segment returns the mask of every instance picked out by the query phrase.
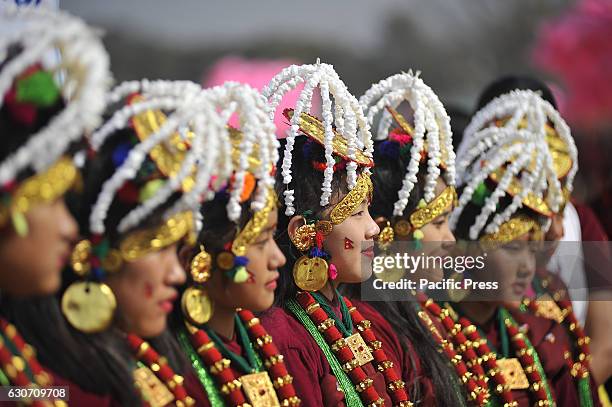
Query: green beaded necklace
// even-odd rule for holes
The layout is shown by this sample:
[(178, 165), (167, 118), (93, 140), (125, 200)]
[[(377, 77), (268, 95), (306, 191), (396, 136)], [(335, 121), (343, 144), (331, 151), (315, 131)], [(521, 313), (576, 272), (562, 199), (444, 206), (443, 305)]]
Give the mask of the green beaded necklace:
[(342, 316), (341, 320), (333, 310), (326, 298), (321, 293), (317, 292), (311, 293), (313, 297), (319, 304), (329, 317), (335, 321), (336, 325), (341, 331), (345, 337), (351, 336), (353, 332), (353, 322), (349, 310), (344, 301), (342, 295), (338, 292), (337, 288), (334, 288), (336, 296), (339, 302)]
[(347, 407), (364, 407), (360, 397), (350, 379), (341, 367), (339, 362), (331, 350), (328, 344), (307, 314), (295, 300), (292, 299), (287, 302), (287, 308), (292, 312), (313, 338), (325, 356), (345, 396), (345, 403)]
[(221, 395), (215, 383), (213, 378), (204, 365), (200, 357), (193, 348), (184, 329), (181, 329), (178, 334), (178, 339), (181, 347), (188, 357), (195, 372), (203, 386), (208, 398), (211, 407), (224, 407), (225, 404)]
[(237, 338), (241, 347), (246, 352), (246, 358), (229, 350), (221, 338), (211, 329), (205, 326), (204, 329), (208, 335), (215, 344), (222, 355), (231, 361), (234, 368), (238, 368), (245, 374), (260, 372), (263, 365), (261, 360), (256, 353), (250, 340), (246, 329), (242, 321), (238, 315), (235, 315), (235, 327), (236, 325)]

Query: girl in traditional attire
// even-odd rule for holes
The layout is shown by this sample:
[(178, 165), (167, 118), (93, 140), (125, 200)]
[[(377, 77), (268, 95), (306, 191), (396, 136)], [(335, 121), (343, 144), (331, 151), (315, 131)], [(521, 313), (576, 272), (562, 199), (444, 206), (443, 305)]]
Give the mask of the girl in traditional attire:
[[(484, 90), (479, 102), (479, 106), (484, 107), (494, 99), (516, 89), (537, 92), (545, 102), (541, 102), (541, 108), (546, 116), (547, 122), (543, 129), (557, 175), (564, 191), (564, 201), (558, 211), (553, 215), (551, 227), (545, 236), (546, 248), (538, 258), (537, 274), (534, 280), (534, 294), (541, 296), (545, 294), (554, 298), (558, 292), (557, 299), (571, 300), (573, 316), (567, 313), (568, 321), (575, 318), (582, 326), (586, 326), (591, 337), (591, 347), (593, 358), (591, 369), (596, 382), (603, 383), (612, 371), (612, 361), (610, 357), (612, 324), (610, 320), (610, 301), (601, 301), (608, 299), (612, 288), (612, 278), (607, 268), (610, 263), (610, 254), (607, 242), (608, 238), (602, 226), (589, 207), (572, 199), (573, 181), (578, 169), (578, 151), (573, 142), (567, 145), (564, 139), (572, 141), (570, 129), (556, 110), (556, 104), (552, 93), (546, 85), (532, 78), (510, 76), (495, 81)], [(563, 309), (570, 304), (566, 303), (557, 305)], [(568, 135), (560, 138), (560, 131)]]
[[(222, 161), (228, 166), (231, 177), (218, 177), (224, 168), (209, 164), (208, 171), (215, 179), (214, 192), (201, 207), (202, 224), (195, 246), (181, 249), (181, 257), (189, 273), (188, 283), (183, 289), (180, 305), (174, 316), (174, 328), (183, 350), (188, 357), (206, 394), (205, 406), (297, 406), (301, 404), (292, 385), (292, 378), (284, 364), (283, 356), (276, 347), (273, 340), (253, 313), (265, 311), (272, 306), (279, 268), (286, 262), (274, 239), (277, 221), (277, 198), (274, 189), (274, 169), (278, 156), (275, 129), (267, 114), (266, 103), (258, 91), (246, 85), (228, 82), (224, 85), (206, 90), (207, 95), (218, 110), (228, 119), (234, 112), (238, 118), (239, 128), (228, 127), (220, 139), (225, 145), (219, 148)], [(196, 180), (208, 189), (208, 178)]]
[[(289, 261), (281, 275), (276, 295), (278, 307), (265, 314), (263, 322), (273, 336), (294, 378), (293, 383), (304, 404), (310, 406), (412, 405), (398, 367), (386, 353), (390, 350), (375, 335), (372, 325), (348, 299), (339, 294), (337, 288), (340, 283), (354, 283), (367, 279), (367, 273), (362, 272), (361, 261), (366, 263), (364, 270), (370, 269), (373, 255), (373, 239), (380, 230), (367, 211), (372, 191), (369, 169), (372, 165), (372, 142), (367, 123), (359, 105), (330, 65), (318, 63), (313, 65), (291, 66), (276, 75), (263, 92), (270, 102), (272, 114), (285, 93), (300, 83), (306, 84), (294, 108), (283, 113), (291, 125), (285, 144), (277, 179), (277, 189), (283, 198), (284, 215), (279, 215), (280, 244)], [(313, 92), (318, 86), (322, 101), (322, 121), (309, 114)]]
[[(454, 214), (455, 234), (458, 239), (474, 242), (474, 250), (487, 254), (486, 269), (488, 281), (498, 281), (499, 289), (492, 292), (498, 298), (491, 301), (479, 301), (472, 291), (462, 302), (449, 305), (441, 318), (448, 319), (455, 315), (458, 329), (450, 325), (450, 339), (460, 343), (465, 337), (464, 349), (472, 348), (479, 357), (486, 356), (482, 364), (492, 384), (493, 394), (500, 402), (510, 405), (526, 405), (534, 403), (541, 405), (593, 405), (593, 400), (585, 401), (582, 394), (574, 384), (570, 369), (564, 355), (573, 345), (562, 326), (551, 320), (512, 308), (512, 304), (526, 294), (536, 269), (536, 255), (541, 246), (535, 244), (550, 225), (552, 216), (563, 202), (563, 194), (543, 130), (546, 123), (541, 97), (533, 92), (514, 91), (498, 99), (475, 115), (458, 150), (458, 175), (462, 185), (458, 208)], [(558, 132), (567, 144), (567, 132)]]
[[(73, 148), (84, 136), (99, 124), (104, 107), (104, 96), (110, 81), (108, 57), (97, 35), (80, 20), (65, 13), (38, 9), (19, 9), (8, 6), (0, 10), (0, 26), (11, 28), (0, 41), (0, 130), (2, 137), (0, 152), (0, 193), (2, 197), (0, 214), (0, 385), (5, 386), (34, 387), (69, 386), (70, 399), (101, 406), (108, 400), (86, 392), (58, 375), (59, 371), (48, 367), (49, 358), (39, 356), (30, 344), (30, 330), (21, 328), (20, 309), (37, 301), (35, 297), (52, 296), (60, 287), (62, 269), (66, 264), (78, 233), (77, 223), (68, 211), (64, 198), (80, 175), (73, 161)], [(32, 405), (67, 405), (62, 401), (41, 400), (28, 400)], [(45, 319), (37, 314), (30, 316), (32, 324), (43, 324)]]
[[(449, 228), (448, 219), (455, 203), (454, 176), (454, 155), (449, 117), (435, 93), (415, 74), (404, 73), (394, 75), (375, 84), (359, 99), (370, 124), (376, 123), (374, 158), (376, 165), (373, 171), (374, 192), (371, 212), (382, 229), (376, 243), (384, 256), (406, 249), (399, 244), (391, 246), (393, 242), (405, 241), (419, 247), (418, 251), (428, 255), (444, 256), (455, 238)], [(401, 349), (408, 355), (401, 358), (409, 364), (403, 367), (404, 374), (414, 370), (413, 364), (419, 363), (420, 369), (417, 379), (405, 377), (406, 381), (420, 383), (422, 405), (464, 405), (467, 401), (476, 405), (485, 405), (488, 399), (488, 391), (475, 381), (464, 362), (457, 358), (457, 351), (444, 340), (445, 333), (442, 327), (431, 325), (431, 317), (420, 306), (416, 297), (407, 290), (399, 297), (386, 290), (364, 290), (368, 305), (376, 310), (391, 326), (401, 343)], [(432, 281), (439, 281), (444, 277), (442, 269), (417, 270), (408, 276), (403, 269), (391, 268), (373, 277), (385, 281), (400, 281), (404, 276), (417, 283), (422, 278)], [(405, 116), (399, 112), (400, 107), (412, 115)], [(372, 279), (363, 285), (373, 284)], [(412, 125), (406, 117), (412, 117)], [(375, 314), (367, 317), (373, 319)]]
[[(172, 335), (166, 330), (167, 318), (178, 295), (177, 286), (185, 282), (185, 273), (178, 260), (176, 248), (184, 240), (193, 241), (194, 210), (198, 207), (194, 177), (200, 174), (197, 159), (214, 162), (217, 154), (216, 138), (193, 135), (215, 135), (224, 129), (213, 106), (202, 100), (200, 86), (191, 82), (144, 81), (123, 83), (108, 95), (111, 117), (88, 138), (90, 146), (84, 171), (83, 190), (76, 208), (82, 237), (71, 254), (72, 272), (65, 283), (73, 282), (63, 291), (60, 303), (65, 320), (55, 318), (53, 327), (30, 326), (41, 342), (69, 339), (46, 353), (60, 350), (66, 354), (54, 359), (52, 367), (80, 386), (96, 393), (110, 395), (116, 405), (181, 406), (192, 405), (202, 398), (200, 387)], [(58, 303), (45, 303), (45, 315), (56, 315)], [(204, 149), (204, 142), (212, 148)]]

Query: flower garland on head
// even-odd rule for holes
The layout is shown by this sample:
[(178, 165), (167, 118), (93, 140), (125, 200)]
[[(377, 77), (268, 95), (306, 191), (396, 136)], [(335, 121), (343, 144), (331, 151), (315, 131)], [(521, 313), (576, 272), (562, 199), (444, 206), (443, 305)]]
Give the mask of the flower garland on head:
[[(277, 198), (274, 189), (274, 166), (278, 158), (275, 129), (268, 116), (265, 100), (258, 91), (249, 86), (233, 82), (228, 83), (204, 91), (204, 100), (210, 104), (223, 123), (227, 123), (234, 114), (238, 115), (239, 129), (224, 126), (222, 139), (228, 140), (219, 151), (219, 163), (230, 171), (224, 182), (216, 181), (212, 184), (196, 180), (195, 191), (206, 201), (214, 199), (227, 200), (226, 211), (229, 220), (235, 222), (240, 220), (243, 202), (251, 200), (252, 216), (218, 254), (209, 253), (203, 245), (192, 261), (190, 271), (193, 282), (182, 294), (181, 306), (188, 332), (180, 331), (179, 339), (205, 389), (212, 406), (223, 405), (223, 398), (232, 406), (267, 405), (296, 406), (301, 403), (292, 385), (292, 380), (272, 339), (250, 311), (242, 310), (237, 313), (236, 326), (241, 345), (247, 357), (235, 354), (225, 346), (216, 333), (206, 326), (214, 311), (214, 305), (206, 292), (206, 284), (215, 267), (225, 273), (231, 283), (240, 284), (249, 281), (247, 250), (249, 245), (253, 244), (267, 224), (271, 212), (277, 207)], [(207, 163), (213, 175), (215, 171), (226, 172), (214, 163)], [(209, 189), (213, 194), (205, 193)]]
[[(45, 61), (37, 76), (29, 78), (37, 81), (27, 88), (33, 91), (39, 90), (42, 82), (51, 85), (49, 75), (63, 74), (62, 82), (53, 93), (58, 93), (60, 88), (66, 105), (49, 124), (30, 137), (17, 151), (0, 164), (0, 185), (13, 180), (19, 172), (30, 166), (36, 173), (48, 168), (66, 149), (69, 144), (83, 136), (84, 132), (92, 129), (99, 124), (104, 105), (104, 96), (110, 82), (109, 59), (97, 34), (87, 26), (83, 21), (64, 12), (47, 10), (43, 8), (19, 8), (8, 6), (3, 8), (0, 20), (9, 23), (18, 22), (0, 41), (0, 55), (5, 57), (9, 55), (9, 47), (18, 46), (21, 50), (17, 55), (5, 62), (0, 73), (0, 93), (3, 97), (0, 106), (9, 101), (5, 99), (16, 78), (29, 68)], [(28, 94), (34, 97), (32, 93), (17, 93), (15, 103), (32, 103), (34, 108), (51, 100), (32, 100)], [(57, 48), (62, 50), (61, 59), (49, 63), (44, 57)]]
[[(394, 239), (396, 234), (402, 238), (412, 234), (416, 248), (419, 249), (424, 235), (421, 228), (433, 220), (454, 204), (455, 198), (455, 156), (452, 143), (452, 134), (450, 126), (450, 119), (439, 99), (432, 89), (423, 82), (418, 73), (409, 72), (394, 75), (375, 84), (360, 98), (360, 103), (367, 115), (368, 122), (371, 126), (378, 116), (379, 121), (375, 139), (384, 140), (377, 148), (379, 154), (396, 160), (399, 156), (408, 156), (408, 162), (405, 175), (394, 206), (393, 215), (398, 218), (384, 228), (379, 237), (379, 244), (385, 249)], [(424, 190), (424, 198), (419, 201), (418, 208), (406, 219), (402, 219), (411, 193), (417, 183), (419, 167), (423, 161), (427, 161), (427, 171)], [(407, 102), (413, 112), (414, 122), (413, 126), (396, 110), (402, 102)], [(434, 190), (441, 173), (441, 167), (445, 170), (444, 179), (448, 188), (437, 197)], [(393, 120), (399, 127), (390, 130)]]
[[(90, 215), (90, 228), (93, 234), (103, 234), (105, 229), (103, 223), (114, 196), (126, 181), (135, 177), (144, 160), (158, 148), (185, 149), (183, 160), (165, 171), (168, 179), (151, 197), (129, 212), (118, 224), (117, 230), (120, 234), (137, 225), (156, 208), (167, 200), (174, 192), (183, 189), (187, 194), (196, 181), (189, 181), (187, 186), (182, 184), (186, 179), (202, 175), (200, 171), (193, 173), (197, 163), (200, 170), (204, 163), (217, 163), (218, 145), (227, 140), (211, 137), (206, 140), (208, 148), (204, 148), (204, 139), (193, 134), (218, 134), (223, 127), (211, 105), (206, 103), (203, 93), (198, 85), (187, 82), (158, 81), (154, 82), (142, 81), (119, 85), (108, 97), (109, 103), (140, 91), (138, 98), (132, 97), (130, 103), (115, 111), (111, 118), (91, 136), (91, 146), (94, 151), (98, 149), (108, 137), (127, 126), (134, 126), (141, 140), (126, 156), (111, 178), (106, 181)], [(154, 118), (150, 116), (154, 111), (172, 111), (168, 117)], [(210, 182), (210, 177), (204, 177), (201, 183)], [(181, 133), (186, 128), (190, 129), (187, 135)], [(156, 120), (151, 126), (146, 120)]]
[[(460, 183), (466, 184), (459, 199), (458, 209), (451, 219), (451, 225), (455, 225), (462, 210), (470, 201), (478, 202), (482, 209), (469, 231), (470, 238), (475, 240), (483, 230), (487, 234), (494, 234), (518, 209), (524, 205), (546, 216), (556, 213), (564, 201), (566, 193), (571, 191), (573, 179), (577, 170), (576, 148), (568, 127), (555, 109), (533, 91), (515, 90), (493, 100), (476, 114), (466, 129), (464, 137), (458, 151), (460, 158), (457, 168)], [(560, 143), (565, 146), (564, 154), (572, 160), (564, 172), (564, 189), (559, 180), (561, 176), (559, 167), (562, 160), (558, 151), (553, 154), (552, 149)], [(499, 198), (507, 194), (513, 197), (511, 204), (500, 213), (495, 213)], [(497, 184), (492, 190), (489, 180)], [(545, 222), (544, 231), (549, 227), (550, 222)], [(555, 129), (549, 128), (550, 121)]]
[[(115, 170), (112, 176), (103, 183), (101, 190), (92, 206), (88, 229), (90, 235), (75, 246), (71, 261), (74, 272), (88, 281), (74, 283), (67, 289), (62, 300), (62, 308), (69, 322), (78, 329), (88, 333), (105, 330), (112, 319), (116, 303), (113, 293), (102, 281), (106, 273), (118, 271), (124, 261), (133, 261), (148, 253), (175, 243), (181, 239), (192, 236), (194, 229), (193, 207), (179, 212), (165, 211), (161, 224), (156, 227), (129, 232), (136, 227), (168, 198), (174, 193), (182, 193), (194, 187), (193, 175), (197, 157), (216, 159), (216, 156), (203, 148), (203, 139), (192, 136), (191, 129), (199, 135), (212, 127), (202, 126), (205, 118), (215, 124), (214, 118), (216, 114), (211, 105), (208, 112), (189, 108), (189, 103), (196, 100), (196, 92), (189, 93), (185, 91), (185, 83), (157, 82), (150, 88), (157, 90), (151, 94), (146, 94), (151, 83), (145, 81), (123, 84), (109, 95), (109, 100), (118, 99), (120, 95), (131, 95), (124, 106), (116, 110), (109, 120), (91, 136), (92, 155), (101, 147), (110, 136), (130, 125), (134, 134), (119, 141), (110, 154)], [(119, 235), (124, 235), (117, 247), (111, 247), (105, 224), (108, 211), (113, 203), (126, 206), (127, 213), (118, 223), (116, 230)], [(182, 127), (189, 130), (185, 136), (181, 132)], [(86, 307), (97, 301), (95, 309)], [(173, 112), (167, 117), (162, 110)], [(211, 143), (216, 145), (216, 140), (211, 136)], [(167, 97), (160, 91), (164, 87)]]
[[(312, 219), (312, 211), (302, 214), (307, 222), (300, 227), (293, 241), (300, 250), (309, 253), (298, 260), (294, 268), (294, 278), (299, 288), (311, 291), (319, 290), (328, 281), (328, 277), (334, 279), (337, 273), (334, 264), (328, 264), (329, 256), (323, 249), (323, 241), (330, 232), (333, 226), (339, 224), (349, 216), (349, 212), (371, 197), (371, 185), (369, 168), (373, 165), (372, 158), (373, 145), (368, 125), (357, 100), (348, 90), (331, 65), (322, 64), (318, 60), (316, 64), (297, 66), (293, 65), (283, 70), (273, 78), (262, 92), (268, 101), (269, 114), (272, 118), (284, 94), (301, 83), (305, 83), (294, 109), (286, 109), (283, 113), (291, 124), (291, 129), (287, 137), (282, 166), (283, 183), (289, 188), (292, 181), (291, 169), (293, 157), (292, 152), (296, 137), (300, 134), (306, 135), (309, 139), (305, 144), (303, 154), (306, 160), (312, 159), (310, 152), (313, 142), (320, 144), (325, 152), (325, 163), (312, 160), (313, 167), (324, 174), (321, 190), (320, 206), (324, 208), (329, 205), (329, 199), (332, 192), (331, 183), (335, 171), (346, 171), (349, 194), (335, 208), (345, 206), (341, 213), (331, 220)], [(318, 85), (320, 89), (322, 101), (322, 121), (309, 114), (314, 90)], [(285, 214), (290, 217), (295, 211), (293, 204), (293, 189), (288, 189), (284, 191)], [(316, 270), (316, 278), (306, 282), (311, 269)]]
[[(63, 158), (71, 144), (79, 140), (98, 125), (104, 109), (104, 96), (110, 83), (109, 59), (97, 34), (81, 20), (66, 13), (38, 8), (19, 8), (9, 5), (0, 9), (0, 23), (12, 27), (0, 41), (0, 108), (7, 113), (6, 118), (17, 126), (26, 129), (34, 129), (46, 109), (57, 108), (57, 113), (32, 134), (28, 134), (15, 150), (0, 162), (0, 225), (10, 218), (19, 236), (27, 234), (27, 223), (24, 215), (35, 202), (52, 202), (64, 193), (72, 184), (77, 174), (76, 168), (68, 158)], [(62, 49), (61, 58), (48, 58), (58, 49)], [(29, 170), (35, 174), (24, 181), (19, 179)]]
[[(235, 82), (226, 82), (225, 84), (204, 90), (202, 103), (210, 105), (218, 117), (217, 121), (223, 124), (223, 128), (212, 134), (223, 134), (219, 138), (222, 142), (218, 152), (218, 161), (221, 167), (214, 161), (200, 160), (200, 168), (207, 176), (197, 173), (194, 189), (186, 194), (186, 200), (199, 207), (202, 195), (211, 192), (205, 200), (215, 198), (215, 191), (219, 196), (229, 194), (227, 209), (228, 220), (236, 222), (240, 217), (242, 209), (241, 203), (249, 199), (254, 192), (250, 208), (257, 213), (265, 210), (266, 218), (256, 216), (248, 233), (239, 232), (234, 240), (228, 243), (226, 249), (218, 259), (217, 264), (236, 282), (245, 282), (248, 276), (245, 268), (249, 260), (245, 257), (246, 248), (252, 238), (256, 236), (267, 221), (267, 215), (276, 203), (276, 196), (273, 190), (275, 165), (278, 160), (278, 142), (275, 136), (275, 128), (268, 117), (266, 101), (257, 90), (249, 86)], [(225, 125), (233, 114), (238, 115), (240, 130)], [(214, 174), (215, 182), (211, 189), (211, 178)]]
[[(353, 188), (357, 181), (357, 168), (356, 155), (357, 151), (362, 151), (366, 156), (371, 157), (373, 149), (369, 127), (357, 100), (349, 91), (331, 65), (318, 62), (315, 64), (293, 65), (284, 69), (274, 77), (262, 92), (269, 105), (269, 113), (272, 119), (278, 105), (285, 94), (301, 83), (305, 84), (290, 118), (291, 126), (286, 142), (282, 167), (283, 183), (289, 188), (284, 192), (285, 210), (286, 216), (292, 216), (295, 211), (293, 204), (293, 189), (289, 189), (292, 179), (291, 170), (292, 152), (295, 141), (300, 132), (300, 122), (303, 118), (303, 114), (310, 112), (314, 89), (319, 86), (322, 100), (322, 121), (324, 132), (324, 136), (320, 143), (325, 147), (326, 166), (325, 170), (320, 203), (322, 207), (328, 205), (332, 193), (331, 184), (333, 176), (333, 168), (336, 163), (333, 152), (334, 129), (346, 141), (346, 155), (349, 160), (347, 164), (347, 178), (349, 189)], [(332, 110), (332, 95), (335, 108)]]
[[(259, 162), (252, 173), (258, 181), (256, 195), (252, 203), (252, 210), (261, 210), (266, 204), (268, 190), (274, 187), (274, 177), (273, 170), (278, 160), (278, 150), (279, 144), (276, 137), (270, 137), (275, 133), (275, 129), (267, 114), (267, 102), (258, 91), (250, 86), (233, 82), (227, 82), (222, 86), (218, 86), (205, 90), (206, 95), (215, 107), (222, 110), (221, 115), (228, 121), (231, 114), (237, 114), (241, 124), (240, 131), (243, 136), (239, 147), (234, 151), (240, 151), (239, 163), (234, 169), (234, 184), (228, 205), (228, 218), (234, 222), (240, 217), (240, 196), (242, 192), (246, 175), (254, 158), (248, 159), (252, 155)], [(253, 145), (257, 145), (257, 151), (254, 151)]]
[[(435, 186), (440, 173), (439, 165), (443, 164), (445, 168), (445, 180), (448, 186), (455, 185), (455, 156), (452, 144), (452, 134), (450, 126), (450, 119), (439, 99), (432, 89), (423, 82), (418, 73), (407, 72), (394, 75), (375, 84), (360, 98), (360, 103), (366, 113), (369, 125), (373, 124), (376, 117), (380, 114), (380, 121), (374, 139), (394, 141), (400, 144), (404, 150), (406, 144), (411, 144), (410, 159), (401, 189), (398, 193), (399, 198), (394, 207), (394, 216), (402, 216), (408, 202), (408, 198), (417, 181), (417, 175), (423, 152), (428, 154), (428, 171), (425, 186), (425, 202), (431, 202), (435, 197)], [(408, 102), (414, 113), (414, 125), (413, 129), (395, 109), (403, 102)], [(388, 131), (393, 118), (399, 122), (400, 128), (404, 132)]]

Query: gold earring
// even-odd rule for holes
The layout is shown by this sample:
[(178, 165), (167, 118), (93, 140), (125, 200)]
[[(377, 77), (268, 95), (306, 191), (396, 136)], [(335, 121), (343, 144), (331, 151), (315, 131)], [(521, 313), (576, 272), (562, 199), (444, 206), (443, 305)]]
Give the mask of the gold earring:
[(325, 259), (318, 257), (310, 258), (306, 256), (301, 256), (294, 265), (293, 270), (293, 277), (296, 284), (301, 290), (308, 291), (317, 291), (324, 287), (328, 279), (328, 264)]
[(187, 288), (183, 293), (181, 299), (181, 308), (186, 319), (192, 324), (200, 326), (209, 321), (214, 311), (213, 303), (202, 285), (210, 278), (212, 267), (212, 257), (201, 244), (199, 253), (191, 260), (190, 273), (195, 284)]
[(203, 245), (200, 245), (200, 252), (192, 259), (190, 269), (191, 275), (194, 282), (199, 284), (203, 284), (210, 278), (210, 274), (212, 265), (212, 259), (210, 254), (204, 249)]
[(456, 282), (460, 282), (462, 288), (448, 288), (447, 293), (450, 301), (455, 302), (459, 302), (466, 298), (470, 293), (471, 289), (463, 287), (464, 279), (464, 274), (456, 272), (451, 275), (449, 279)]
[(377, 241), (380, 248), (384, 250), (388, 248), (390, 244), (394, 241), (395, 234), (393, 229), (391, 226), (389, 221), (386, 221), (386, 225), (379, 234)]
[(184, 315), (188, 322), (197, 326), (201, 326), (209, 321), (214, 311), (214, 304), (203, 287), (194, 285), (187, 288), (183, 293), (181, 300), (181, 307)]
[[(70, 324), (75, 328), (86, 333), (93, 333), (100, 332), (108, 328), (111, 324), (116, 306), (116, 299), (110, 287), (104, 283), (92, 281), (78, 281), (71, 284), (64, 293), (61, 300), (61, 306), (62, 312)], [(87, 276), (91, 270), (90, 260), (92, 247), (90, 240), (81, 240), (73, 249), (71, 256), (71, 265), (75, 274), (82, 277)]]
[(294, 235), (291, 240), (294, 245), (299, 251), (304, 252), (310, 249), (314, 244), (314, 240), (316, 233), (315, 226), (312, 224), (306, 224), (297, 228)]
[(116, 305), (116, 299), (110, 287), (103, 283), (87, 281), (79, 281), (70, 285), (64, 293), (62, 297), (61, 304), (62, 312), (70, 324), (75, 328), (86, 333), (93, 333), (100, 332), (108, 328), (112, 321)]

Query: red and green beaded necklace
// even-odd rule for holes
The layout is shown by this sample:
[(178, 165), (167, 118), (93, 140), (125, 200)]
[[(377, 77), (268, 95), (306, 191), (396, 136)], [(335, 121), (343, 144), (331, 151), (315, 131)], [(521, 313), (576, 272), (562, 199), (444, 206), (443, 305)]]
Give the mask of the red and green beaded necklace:
[[(574, 314), (572, 305), (570, 300), (562, 298), (560, 292), (554, 292), (551, 298), (541, 299), (544, 301), (553, 301), (559, 311), (557, 318), (557, 322), (563, 324), (574, 341), (573, 349), (564, 351), (564, 357), (568, 366), (570, 373), (576, 382), (581, 407), (591, 407), (594, 405), (590, 380), (590, 361), (591, 357), (589, 347), (590, 339), (587, 335)], [(547, 317), (541, 308), (541, 300), (532, 300), (525, 298), (522, 302), (522, 309), (527, 309), (535, 315)], [(538, 297), (542, 298), (543, 294), (548, 297), (545, 286), (548, 285), (548, 281), (542, 281), (536, 276), (533, 281), (533, 286)]]
[[(546, 376), (537, 352), (526, 335), (520, 331), (517, 323), (508, 311), (504, 307), (499, 307), (497, 316), (500, 327), (500, 334), (502, 349), (502, 355), (508, 360), (511, 345), (515, 354), (528, 381), (528, 388), (539, 406), (551, 406), (555, 404)], [(495, 360), (496, 367), (491, 363), (488, 367), (489, 376), (501, 387), (498, 391), (505, 388), (509, 391), (502, 371), (497, 364), (497, 352), (491, 350), (490, 344), (485, 340), (477, 350), (482, 349), (479, 355), (484, 359)], [(482, 341), (486, 336), (465, 317), (460, 317), (459, 323), (470, 339)], [(511, 402), (516, 405), (516, 401)], [(499, 379), (503, 378), (503, 382)]]
[[(0, 317), (0, 384), (4, 386), (37, 387), (50, 386), (52, 382), (51, 376), (44, 370), (35, 357), (35, 352), (31, 346), (27, 344), (19, 334), (15, 326), (9, 323), (4, 319)], [(28, 404), (36, 407), (51, 406), (65, 406), (66, 402), (60, 401), (33, 400)]]
[(434, 325), (426, 311), (419, 309), (417, 313), (427, 329), (430, 331), (434, 340), (439, 346), (442, 353), (446, 356), (453, 366), (460, 381), (467, 390), (468, 401), (477, 406), (482, 407), (488, 405), (490, 398), (490, 394), (486, 386), (481, 386), (476, 380), (474, 375), (463, 360), (462, 356), (456, 352), (451, 342), (443, 338), (438, 328)]
[(150, 345), (150, 344), (134, 334), (128, 334), (127, 338), (127, 342), (139, 363), (145, 366), (161, 381), (174, 397), (174, 401), (177, 406), (192, 406), (195, 402), (193, 398), (189, 396), (183, 384), (184, 378), (174, 372), (165, 358), (161, 357)]
[[(209, 329), (204, 330), (192, 327), (190, 333), (191, 345), (187, 339), (185, 334), (179, 335), (179, 339), (207, 393), (210, 402), (213, 407), (225, 405), (221, 396), (232, 406), (240, 406), (245, 407), (250, 405), (243, 390), (243, 380), (250, 374), (261, 372), (264, 366), (266, 370), (270, 375), (272, 384), (281, 406), (298, 406), (302, 403), (297, 396), (292, 383), (293, 379), (289, 373), (283, 361), (283, 357), (274, 344), (271, 337), (251, 311), (241, 309), (236, 316), (236, 325), (238, 337), (245, 352), (246, 358), (231, 352), (215, 332)], [(242, 370), (244, 377), (236, 373), (237, 369)], [(260, 355), (255, 353), (255, 347)]]
[[(498, 370), (495, 356), (488, 347), (486, 342), (476, 330), (472, 324), (473, 332), (469, 333), (462, 329), (462, 326), (450, 317), (451, 313), (448, 308), (441, 306), (431, 299), (421, 298), (421, 306), (437, 318), (447, 332), (451, 342), (466, 362), (465, 363), (475, 379), (476, 383), (483, 389), (488, 389), (487, 376), (485, 372), (485, 367), (489, 371), (494, 371)], [(510, 406), (514, 401), (511, 393), (505, 382), (504, 378), (500, 375), (494, 375), (493, 379), (497, 383), (493, 388), (502, 401)]]
[[(343, 297), (336, 291), (344, 320), (340, 320), (330, 308), (326, 300), (316, 293), (314, 297), (310, 292), (301, 292), (297, 294), (295, 302), (290, 301), (289, 308), (306, 328), (324, 352), (341, 386), (345, 392), (346, 402), (348, 406), (364, 405), (369, 406), (384, 406), (384, 400), (373, 386), (373, 381), (361, 367), (367, 361), (373, 361), (376, 368), (383, 374), (389, 396), (395, 406), (407, 407), (413, 405), (410, 401), (404, 384), (382, 347), (371, 328), (371, 322), (365, 319), (349, 300)], [(345, 375), (339, 374), (332, 363), (332, 359), (338, 360)], [(358, 334), (352, 334), (353, 322), (357, 325)], [(357, 390), (360, 400), (354, 400), (354, 390)], [(329, 355), (325, 352), (325, 348), (331, 348), (333, 355)], [(313, 326), (322, 335), (315, 335)], [(346, 375), (350, 380), (351, 384), (346, 383)], [(337, 323), (343, 332), (336, 328)]]

